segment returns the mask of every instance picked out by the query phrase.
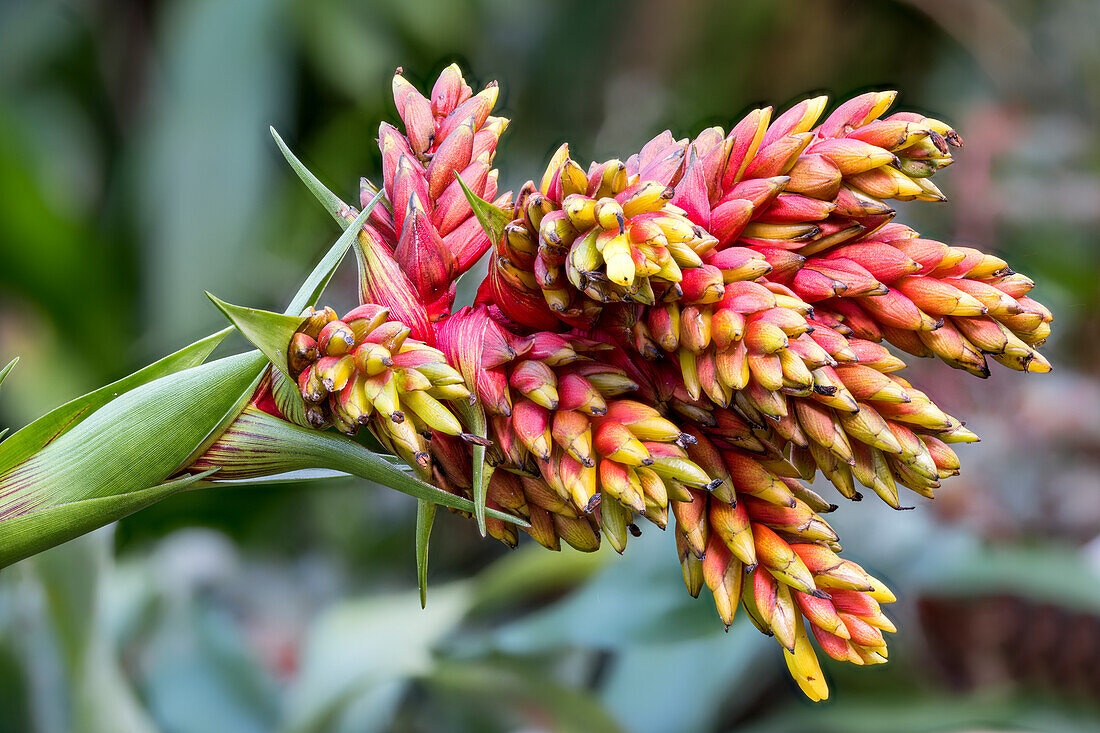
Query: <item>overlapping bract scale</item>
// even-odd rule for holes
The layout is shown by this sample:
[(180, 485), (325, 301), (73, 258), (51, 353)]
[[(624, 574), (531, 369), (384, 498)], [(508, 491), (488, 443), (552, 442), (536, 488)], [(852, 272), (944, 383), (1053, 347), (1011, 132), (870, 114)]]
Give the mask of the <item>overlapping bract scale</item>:
[[(312, 314), (291, 346), (292, 365), (316, 425), (334, 424), (349, 433), (363, 423), (426, 479), (472, 499), (472, 430), (447, 400), (476, 400), (487, 415), (488, 506), (527, 519), (531, 537), (548, 548), (597, 549), (603, 536), (620, 553), (646, 521), (662, 528), (671, 522), (685, 584), (694, 596), (706, 586), (727, 626), (738, 609), (779, 642), (792, 675), (809, 698), (823, 699), (828, 692), (813, 645), (835, 659), (863, 665), (887, 660), (885, 633), (896, 630), (880, 606), (895, 600), (888, 588), (841, 553), (840, 539), (823, 516), (838, 507), (806, 485), (820, 472), (844, 498), (859, 499), (862, 484), (895, 508), (904, 507), (900, 486), (927, 497), (961, 466), (950, 445), (978, 438), (899, 373), (907, 364), (884, 344), (987, 377), (988, 358), (1020, 371), (1047, 372), (1051, 366), (1036, 350), (1050, 332), (1051, 313), (1027, 295), (1034, 283), (994, 255), (929, 239), (895, 221), (891, 201), (944, 201), (932, 178), (963, 142), (948, 124), (909, 112), (887, 114), (896, 94), (876, 91), (847, 100), (825, 117), (826, 98), (809, 99), (773, 118), (771, 108), (753, 110), (728, 131), (713, 127), (686, 141), (663, 132), (630, 157), (583, 165), (564, 144), (536, 180), (498, 198), (492, 156), (505, 121), (489, 116), (497, 96), (494, 84), (475, 96), (455, 67), (447, 67), (427, 97), (397, 74), (393, 93), (405, 132), (384, 124), (380, 132), (387, 211), (379, 211), (360, 237), (361, 298), (377, 310)], [(489, 270), (473, 306), (452, 312), (455, 277), (491, 248)], [(497, 242), (488, 240), (456, 182), (457, 174), (477, 196), (512, 216)], [(516, 526), (488, 518), (487, 532), (510, 545), (518, 543)]]

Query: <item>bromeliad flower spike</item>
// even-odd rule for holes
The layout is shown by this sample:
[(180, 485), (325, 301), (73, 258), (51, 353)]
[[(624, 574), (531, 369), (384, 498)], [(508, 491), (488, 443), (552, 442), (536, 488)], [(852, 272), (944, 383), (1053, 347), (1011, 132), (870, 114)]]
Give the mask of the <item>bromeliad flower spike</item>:
[[(739, 610), (780, 645), (791, 674), (806, 695), (818, 701), (828, 694), (816, 651), (860, 665), (887, 661), (886, 633), (896, 629), (880, 606), (895, 599), (885, 585), (841, 553), (840, 538), (822, 516), (838, 507), (806, 485), (820, 472), (843, 498), (858, 500), (863, 485), (893, 508), (903, 508), (903, 488), (928, 498), (961, 464), (951, 446), (978, 438), (897, 372), (907, 365), (897, 352), (930, 357), (985, 378), (989, 359), (1018, 371), (1050, 371), (1038, 348), (1050, 332), (1051, 313), (1027, 294), (1034, 283), (993, 255), (924, 238), (896, 220), (890, 201), (943, 201), (932, 178), (963, 140), (946, 123), (909, 112), (888, 113), (894, 92), (868, 93), (846, 101), (824, 117), (826, 98), (807, 99), (774, 118), (770, 107), (753, 111), (728, 131), (710, 127), (690, 141), (660, 133), (635, 154), (584, 166), (562, 145), (537, 180), (499, 195), (493, 155), (508, 121), (495, 115), (496, 84), (475, 93), (451, 65), (426, 96), (397, 72), (392, 85), (400, 126), (381, 125), (382, 186), (361, 180), (358, 212), (331, 193), (278, 141), (293, 167), (346, 231), (282, 316), (214, 301), (259, 351), (200, 365), (224, 332), (51, 414), (0, 444), (0, 555), (9, 563), (191, 486), (345, 473), (371, 478), (418, 498), (417, 561), (423, 599), (427, 542), (437, 504), (475, 518), (482, 532), (515, 547), (521, 530), (549, 549), (596, 550), (604, 539), (622, 553), (642, 519), (672, 531), (686, 586), (694, 597), (707, 587), (727, 627)], [(360, 304), (342, 316), (315, 303), (345, 250), (357, 252)], [(109, 481), (92, 468), (101, 460), (117, 466), (168, 427), (181, 435)], [(455, 309), (456, 280), (487, 252), (491, 263), (473, 305)], [(135, 413), (155, 429), (138, 437), (115, 426)], [(365, 428), (390, 455), (383, 458), (350, 438)]]

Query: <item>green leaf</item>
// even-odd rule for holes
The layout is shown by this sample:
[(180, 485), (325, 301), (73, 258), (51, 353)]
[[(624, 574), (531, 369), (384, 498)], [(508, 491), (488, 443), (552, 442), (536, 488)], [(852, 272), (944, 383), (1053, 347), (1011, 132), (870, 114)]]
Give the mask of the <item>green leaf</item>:
[(505, 227), (512, 219), (512, 214), (504, 209), (486, 201), (470, 190), (460, 176), (455, 175), (476, 217), (493, 245), (497, 244), (503, 236)]
[(9, 362), (0, 372), (0, 386), (5, 379), (19, 361), (18, 356)]
[(267, 360), (258, 352), (250, 352), (168, 374), (122, 394), (16, 466), (0, 475), (0, 527), (19, 518), (19, 532), (9, 531), (0, 545), (0, 556), (7, 563), (72, 537), (72, 519), (54, 520), (50, 508), (98, 498), (110, 499), (93, 505), (101, 508), (90, 521), (79, 525), (83, 532), (116, 519), (134, 510), (128, 501), (119, 497), (156, 486), (170, 479), (189, 455), (217, 428), (257, 378)]
[(427, 685), (439, 687), (459, 696), (461, 700), (481, 711), (497, 709), (501, 720), (514, 720), (519, 713), (543, 721), (543, 727), (562, 733), (585, 733), (589, 731), (602, 731), (606, 733), (625, 733), (624, 729), (590, 692), (562, 685), (543, 672), (513, 661), (460, 659), (456, 660), (438, 660), (421, 679)]
[(95, 411), (120, 395), (157, 379), (201, 364), (224, 338), (234, 330), (230, 326), (176, 352), (120, 380), (71, 401), (55, 409), (18, 431), (0, 445), (0, 475), (25, 460), (74, 427)]
[(351, 208), (320, 182), (317, 178), (288, 147), (274, 127), (269, 127), (270, 131), (284, 157), (294, 171), (319, 202), (323, 205), (333, 218), (339, 223), (341, 227), (346, 229), (348, 225), (345, 215)]
[(217, 422), (209, 431), (206, 437), (196, 446), (188, 457), (178, 465), (173, 474), (182, 471), (190, 466), (209, 449), (240, 415), (257, 391), (261, 382), (271, 367), (264, 361), (258, 361), (253, 370), (254, 377), (251, 383), (241, 390), (236, 400), (231, 403)]
[[(473, 500), (477, 524), (482, 537), (486, 537), (485, 514), (485, 508), (488, 484), (495, 469), (485, 461), (486, 451), (486, 446), (474, 443), (472, 447), (472, 474)], [(458, 401), (452, 404), (463, 423), (470, 427), (472, 433), (483, 438), (487, 437), (487, 420), (483, 409), (479, 404), (471, 405), (464, 401)]]
[[(343, 229), (349, 228), (349, 221), (347, 214), (355, 209), (345, 203), (323, 184), (301, 161), (289, 148), (274, 127), (269, 127), (270, 131), (284, 157), (301, 180)], [(361, 178), (361, 185), (374, 195), (378, 195), (379, 191), (367, 178)], [(385, 207), (390, 208), (389, 201), (383, 200)]]
[[(389, 460), (365, 448), (349, 438), (340, 434), (302, 427), (273, 416), (254, 407), (248, 407), (203, 459), (210, 467), (219, 466), (222, 470), (214, 481), (221, 479), (248, 478), (308, 469), (323, 468), (333, 469), (378, 483), (416, 498), (472, 513), (474, 509), (472, 502), (421, 481), (395, 465)], [(523, 519), (489, 509), (489, 516), (523, 526), (529, 526)]]
[(355, 218), (302, 285), (285, 312), (288, 315), (298, 315), (308, 306), (315, 305), (347, 251), (358, 236), (360, 230), (374, 208), (382, 198), (383, 193), (379, 192), (363, 210)]
[(419, 500), (417, 508), (415, 542), (418, 586), (419, 590), (421, 607), (426, 608), (427, 584), (427, 564), (430, 535), (432, 530), (436, 513), (436, 504), (423, 500)]
[(279, 314), (264, 310), (249, 308), (226, 303), (207, 291), (207, 296), (227, 318), (252, 344), (258, 348), (279, 371), (290, 378), (287, 351), (293, 334), (301, 327), (305, 320), (304, 316)]
[(280, 370), (276, 370), (271, 373), (272, 382), (271, 387), (272, 395), (276, 405), (282, 415), (295, 424), (305, 427), (310, 427), (306, 412), (306, 406), (296, 382), (287, 376)]
[(0, 521), (0, 567), (4, 567), (37, 553), (65, 542), (136, 512), (193, 485), (216, 471), (211, 470), (203, 473), (184, 477), (149, 487), (109, 496), (104, 496), (58, 504), (27, 514)]

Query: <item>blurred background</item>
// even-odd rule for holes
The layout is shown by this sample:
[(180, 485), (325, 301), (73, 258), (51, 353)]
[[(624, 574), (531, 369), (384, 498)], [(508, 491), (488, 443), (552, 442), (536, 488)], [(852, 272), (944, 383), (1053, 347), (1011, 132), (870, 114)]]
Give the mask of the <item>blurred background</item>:
[[(580, 158), (624, 157), (660, 129), (686, 135), (767, 102), (782, 105), (822, 90), (839, 99), (870, 89), (902, 89), (899, 104), (952, 122), (967, 140), (956, 165), (936, 178), (951, 203), (903, 208), (901, 217), (932, 237), (994, 251), (1040, 283), (1034, 294), (1057, 314), (1048, 376), (996, 370), (985, 385), (935, 362), (909, 369), (949, 412), (965, 417), (984, 442), (963, 448), (964, 471), (932, 503), (911, 495), (916, 511), (896, 513), (874, 501), (851, 506), (831, 516), (849, 555), (898, 590), (890, 664), (870, 669), (829, 664), (832, 700), (811, 706), (786, 677), (778, 648), (741, 618), (726, 634), (707, 599), (691, 600), (683, 590), (670, 536), (650, 529), (626, 554), (552, 554), (526, 543), (514, 552), (478, 537), (472, 523), (447, 514), (436, 523), (427, 611), (415, 599), (413, 501), (358, 481), (202, 491), (170, 499), (119, 524), (0, 572), (0, 731), (309, 731), (896, 731), (1100, 731), (1100, 334), (1097, 230), (1100, 225), (1100, 4), (1092, 0), (792, 0), (595, 2), (270, 0), (3, 0), (0, 4), (0, 362), (24, 358), (4, 385), (0, 425), (13, 427), (225, 324), (201, 292), (278, 310), (338, 230), (282, 161), (266, 129), (272, 124), (332, 190), (355, 201), (359, 175), (378, 177), (377, 124), (394, 116), (389, 79), (397, 65), (420, 85), (457, 59), (475, 82), (501, 81), (503, 113), (514, 119), (498, 155), (503, 189), (534, 176), (563, 139)], [(350, 276), (335, 282), (326, 301), (347, 308), (354, 298)]]

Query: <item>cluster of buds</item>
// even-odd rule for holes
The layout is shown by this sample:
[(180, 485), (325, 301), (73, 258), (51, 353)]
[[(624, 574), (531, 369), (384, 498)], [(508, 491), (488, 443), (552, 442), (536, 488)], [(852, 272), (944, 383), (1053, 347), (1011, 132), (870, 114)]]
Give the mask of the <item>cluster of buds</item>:
[(339, 318), (332, 308), (306, 310), (302, 327), (293, 335), (288, 352), (288, 364), (307, 408), (306, 417), (312, 426), (319, 429), (332, 425), (345, 434), (354, 436), (365, 425), (388, 450), (426, 474), (430, 463), (427, 440), (435, 432), (474, 441), (445, 403), (470, 398), (461, 375), (449, 364), (441, 351), (411, 337), (408, 325), (390, 319), (389, 310), (375, 304), (363, 304)]
[[(290, 348), (293, 367), (316, 427), (333, 423), (346, 432), (368, 423), (383, 443), (441, 489), (474, 499), (474, 443), (486, 444), (487, 506), (526, 520), (528, 533), (547, 548), (597, 549), (603, 536), (621, 553), (643, 517), (663, 529), (671, 520), (684, 580), (693, 596), (708, 587), (723, 623), (731, 624), (738, 608), (783, 647), (790, 673), (810, 698), (823, 699), (828, 691), (810, 637), (829, 657), (863, 665), (887, 660), (884, 633), (896, 630), (879, 606), (895, 599), (883, 583), (840, 554), (839, 538), (822, 515), (838, 508), (806, 485), (820, 471), (847, 499), (860, 499), (859, 483), (901, 509), (900, 486), (926, 497), (961, 467), (951, 446), (978, 438), (898, 373), (906, 363), (882, 343), (988, 377), (987, 357), (1017, 370), (1044, 372), (1051, 366), (1036, 350), (1050, 332), (1051, 313), (1026, 295), (1034, 283), (993, 255), (925, 239), (895, 221), (890, 200), (942, 201), (931, 175), (950, 163), (961, 138), (943, 122), (907, 112), (885, 116), (895, 93), (868, 93), (843, 103), (822, 122), (826, 98), (808, 99), (773, 119), (770, 107), (752, 111), (728, 132), (713, 127), (686, 141), (663, 132), (629, 158), (582, 166), (563, 144), (539, 179), (498, 197), (492, 155), (505, 121), (491, 116), (496, 86), (474, 95), (455, 67), (447, 67), (427, 98), (397, 74), (393, 95), (406, 132), (383, 124), (380, 135), (386, 205), (358, 235), (363, 304), (340, 322), (329, 312), (310, 314)], [(492, 247), (490, 266), (474, 305), (452, 313), (455, 278)], [(519, 542), (517, 526), (489, 517), (485, 529), (510, 546)], [(473, 401), (485, 415), (483, 440), (471, 436)], [(511, 221), (499, 229), (478, 223), (474, 209)]]
[[(600, 313), (600, 304), (625, 302), (652, 305), (684, 279), (684, 270), (701, 266), (701, 256), (718, 242), (690, 221), (672, 202), (676, 190), (655, 181), (631, 181), (626, 165), (618, 159), (591, 165), (587, 172), (569, 156), (568, 145), (563, 145), (555, 154), (537, 190), (531, 181), (523, 187), (512, 206), (515, 219), (508, 227), (495, 252), (486, 284), (491, 300), (523, 326), (556, 328), (558, 319), (579, 328), (591, 328)], [(538, 308), (532, 313), (521, 305), (541, 293), (547, 308)]]
[[(448, 315), (454, 302), (456, 281), (492, 246), (464, 193), (461, 183), (478, 196), (488, 200), (496, 199), (498, 171), (492, 167), (497, 144), (509, 121), (491, 114), (499, 94), (495, 82), (474, 95), (456, 65), (451, 65), (442, 72), (427, 98), (398, 72), (393, 78), (393, 98), (406, 133), (386, 123), (380, 124), (378, 141), (381, 154), (385, 205), (375, 207), (358, 240), (361, 302), (388, 306), (396, 318), (410, 326), (413, 336), (432, 343), (431, 323)], [(360, 203), (365, 207), (378, 190), (365, 178), (360, 181)], [(511, 199), (507, 193), (498, 198), (501, 204)]]
[[(443, 324), (438, 337), (442, 349), (462, 370), (476, 372), (475, 391), (489, 414), (491, 445), (488, 460), (497, 470), (489, 487), (489, 500), (530, 519), (534, 538), (546, 546), (559, 548), (561, 539), (579, 549), (596, 549), (599, 527), (618, 552), (624, 550), (630, 533), (638, 531), (631, 518), (637, 514), (664, 528), (670, 501), (689, 501), (688, 488), (712, 489), (720, 483), (691, 460), (684, 448), (696, 441), (649, 405), (623, 397), (639, 387), (624, 371), (599, 359), (614, 346), (573, 335), (540, 332), (524, 337), (508, 333), (481, 307), (461, 310)], [(456, 488), (469, 488), (469, 463), (460, 444), (444, 439), (439, 455), (447, 481)], [(592, 518), (591, 532), (574, 525), (581, 518)], [(471, 329), (483, 334), (481, 343), (470, 341)], [(561, 524), (569, 531), (552, 531)]]

